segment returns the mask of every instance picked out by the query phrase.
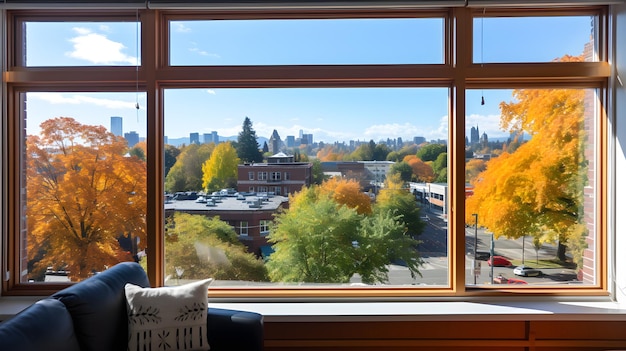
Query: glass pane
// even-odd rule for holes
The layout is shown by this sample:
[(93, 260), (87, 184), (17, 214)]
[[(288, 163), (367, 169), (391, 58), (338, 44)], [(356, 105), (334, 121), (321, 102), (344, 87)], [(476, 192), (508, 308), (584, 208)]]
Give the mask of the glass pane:
[(466, 149), (466, 172), (467, 194), (466, 206), (467, 284), (504, 284), (535, 285), (580, 284), (596, 284), (599, 253), (597, 245), (596, 210), (597, 187), (595, 179), (596, 92), (592, 89), (517, 89), (513, 90), (472, 90), (467, 92)]
[(430, 19), (320, 19), (298, 20), (225, 20), (203, 21), (170, 21), (170, 55), (171, 65), (280, 65), (303, 64), (380, 64), (443, 63), (444, 52), (443, 18), (434, 18)]
[(145, 107), (145, 93), (70, 93), (31, 92), (22, 94), (24, 137), (21, 163), (23, 196), (20, 262), (22, 275), (20, 282), (43, 282), (80, 281), (121, 261), (145, 262), (146, 228), (146, 145), (145, 141), (146, 121), (144, 109), (135, 109), (136, 102)]
[(448, 89), (388, 88), (272, 88), (268, 89), (170, 89), (165, 91), (166, 173), (165, 183), (166, 245), (166, 284), (176, 284), (207, 277), (215, 278), (214, 286), (277, 284), (316, 286), (332, 284), (345, 287), (353, 285), (448, 286), (447, 173)]
[(140, 24), (136, 22), (27, 22), (24, 24), (26, 35), (26, 51), (25, 55), (26, 65), (31, 67), (44, 66), (134, 66), (140, 64)]
[(594, 16), (577, 16), (575, 17), (522, 17), (474, 18), (473, 53), (473, 63), (542, 62), (560, 61), (567, 55), (576, 57), (582, 55), (582, 61), (598, 61), (597, 52), (595, 41)]

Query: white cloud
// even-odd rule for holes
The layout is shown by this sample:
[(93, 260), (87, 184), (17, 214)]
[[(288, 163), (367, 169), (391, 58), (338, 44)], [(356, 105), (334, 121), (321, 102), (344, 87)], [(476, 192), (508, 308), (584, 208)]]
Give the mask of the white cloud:
[(190, 28), (186, 26), (182, 23), (178, 22), (171, 22), (171, 26), (173, 30), (173, 31), (181, 33), (188, 33), (192, 31), (191, 28)]
[(215, 90), (209, 89), (207, 89), (206, 92), (211, 95), (216, 95), (216, 94)]
[(73, 51), (66, 53), (67, 56), (78, 59), (87, 61), (94, 64), (118, 64), (120, 63), (133, 65), (137, 64), (137, 58), (123, 53), (123, 50), (127, 48), (121, 43), (110, 40), (104, 35), (92, 32), (86, 28), (77, 27), (73, 29), (77, 34), (77, 36), (69, 40), (73, 45)]
[(28, 98), (33, 98), (45, 101), (52, 104), (58, 104), (81, 105), (81, 104), (90, 105), (112, 109), (135, 109), (135, 102), (99, 98), (95, 98), (90, 96), (76, 94), (72, 95), (57, 93), (38, 93), (34, 92), (28, 94)]
[(189, 49), (190, 52), (195, 53), (199, 55), (214, 58), (219, 58), (221, 57), (217, 54), (213, 53), (209, 53), (205, 51), (194, 47)]

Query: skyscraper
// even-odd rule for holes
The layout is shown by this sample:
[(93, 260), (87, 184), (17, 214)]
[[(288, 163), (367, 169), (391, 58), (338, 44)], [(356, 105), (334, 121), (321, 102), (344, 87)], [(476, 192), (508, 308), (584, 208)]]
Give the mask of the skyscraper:
[(200, 144), (199, 133), (195, 132), (194, 133), (190, 133), (189, 136), (190, 141), (188, 142), (191, 144)]
[(122, 136), (123, 134), (123, 121), (122, 117), (114, 116), (113, 117), (112, 115), (110, 124), (111, 122), (110, 132), (115, 135), (118, 136)]
[(139, 134), (135, 131), (130, 131), (129, 133), (125, 133), (124, 136), (128, 144), (128, 147), (132, 147), (136, 145), (139, 141)]

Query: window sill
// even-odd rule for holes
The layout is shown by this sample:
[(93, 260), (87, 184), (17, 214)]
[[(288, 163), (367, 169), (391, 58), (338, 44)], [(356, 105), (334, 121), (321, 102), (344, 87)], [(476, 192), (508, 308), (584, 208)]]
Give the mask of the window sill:
[[(265, 322), (348, 322), (381, 321), (491, 321), (505, 320), (509, 321), (522, 320), (528, 321), (551, 320), (586, 321), (626, 321), (626, 304), (608, 301), (497, 301), (487, 302), (448, 301), (428, 302), (229, 302), (211, 301), (209, 307), (241, 310), (263, 314)], [(0, 322), (9, 318), (43, 297), (24, 296), (22, 297), (0, 297)]]
[(626, 321), (626, 304), (607, 301), (568, 302), (544, 301), (465, 302), (450, 301), (452, 302), (308, 302), (232, 303), (210, 302), (210, 306), (217, 308), (235, 309), (261, 313), (266, 322), (342, 322), (377, 321), (448, 321), (543, 320)]

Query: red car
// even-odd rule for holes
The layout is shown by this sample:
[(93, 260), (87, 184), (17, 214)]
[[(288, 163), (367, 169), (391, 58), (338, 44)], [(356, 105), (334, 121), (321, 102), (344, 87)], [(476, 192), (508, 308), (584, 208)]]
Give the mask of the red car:
[(488, 259), (487, 261), (488, 265), (496, 267), (508, 267), (512, 265), (511, 261), (502, 256), (492, 256), (494, 257)]
[(502, 275), (497, 275), (492, 281), (496, 284), (529, 284), (525, 281), (520, 279), (510, 278), (505, 277)]

